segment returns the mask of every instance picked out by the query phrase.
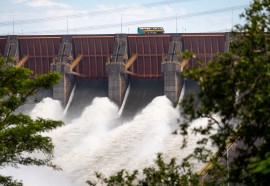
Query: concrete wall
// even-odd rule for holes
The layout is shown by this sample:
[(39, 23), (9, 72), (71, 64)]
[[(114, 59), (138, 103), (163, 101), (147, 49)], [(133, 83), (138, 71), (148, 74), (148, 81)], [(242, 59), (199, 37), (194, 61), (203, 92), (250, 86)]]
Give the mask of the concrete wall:
[(172, 41), (170, 41), (169, 46), (168, 53), (166, 57), (165, 61), (162, 62), (161, 71), (163, 72), (164, 82), (164, 95), (166, 95), (168, 99), (175, 103), (178, 103), (179, 97), (182, 89), (183, 83), (183, 79), (181, 76), (181, 70), (180, 63), (181, 59), (180, 59), (179, 55), (182, 51), (182, 40), (181, 35), (175, 35), (172, 37)]
[(164, 63), (166, 64), (162, 64), (162, 71), (164, 74), (164, 95), (166, 95), (168, 99), (170, 99), (173, 103), (178, 102), (182, 87), (181, 84), (183, 80), (180, 73), (181, 69), (179, 64), (177, 63)]
[(14, 59), (12, 64), (9, 65), (16, 65), (19, 60), (19, 46), (17, 36), (13, 35), (7, 37), (7, 42), (5, 47), (4, 56), (5, 58), (12, 57)]
[(112, 63), (107, 65), (108, 81), (108, 94), (109, 98), (119, 106), (121, 106), (122, 103), (124, 98), (127, 87), (127, 75), (125, 72), (125, 67), (123, 63)]
[(128, 76), (126, 73), (125, 64), (127, 60), (128, 56), (128, 51), (127, 38), (126, 34), (120, 34), (116, 36), (114, 48), (114, 49), (113, 53), (109, 62), (106, 66), (106, 71), (108, 75), (108, 94), (109, 98), (113, 101), (120, 107), (123, 101), (127, 87), (128, 82)]
[(55, 99), (61, 101), (62, 105), (65, 106), (68, 102), (70, 94), (73, 88), (75, 82), (75, 78), (70, 72), (69, 64), (63, 63), (55, 63), (51, 64), (51, 71), (55, 71), (59, 73), (62, 77), (59, 82), (59, 83), (53, 86), (53, 99)]
[(70, 63), (73, 58), (72, 51), (73, 51), (72, 46), (72, 38), (68, 36), (64, 36), (61, 43), (56, 61), (55, 62), (51, 64), (51, 71), (55, 71), (59, 73), (62, 77), (58, 84), (53, 86), (53, 99), (55, 99), (61, 101), (61, 102), (64, 107), (68, 103), (69, 97), (74, 85), (75, 81), (75, 76), (70, 73)]

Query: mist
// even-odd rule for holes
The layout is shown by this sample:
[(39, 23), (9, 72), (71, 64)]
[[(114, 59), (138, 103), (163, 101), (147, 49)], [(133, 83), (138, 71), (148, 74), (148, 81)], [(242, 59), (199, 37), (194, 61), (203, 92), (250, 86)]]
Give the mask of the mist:
[[(136, 169), (141, 170), (145, 167), (154, 165), (154, 160), (158, 152), (163, 153), (164, 159), (168, 162), (171, 158), (176, 157), (179, 163), (186, 156), (193, 151), (196, 146), (196, 141), (199, 136), (190, 136), (187, 148), (181, 150), (182, 140), (181, 135), (173, 135), (172, 133), (178, 128), (180, 116), (179, 108), (173, 107), (171, 102), (164, 96), (157, 97), (132, 119), (124, 123), (118, 115), (119, 108), (106, 97), (95, 98), (91, 104), (85, 108), (79, 117), (67, 122), (66, 120), (65, 125), (51, 132), (42, 134), (51, 137), (55, 146), (53, 163), (61, 167), (63, 171), (55, 171), (48, 167), (24, 166), (20, 166), (19, 169), (11, 168), (7, 168), (0, 170), (3, 175), (11, 175), (15, 178), (23, 181), (25, 186), (47, 185), (54, 186), (64, 185), (81, 186), (86, 185), (86, 180), (95, 179), (94, 172), (100, 172), (107, 176), (111, 175), (122, 169), (132, 170)], [(33, 119), (40, 117), (46, 119), (65, 120), (64, 110), (59, 101), (49, 98), (45, 98), (41, 102), (36, 104), (30, 114)], [(196, 122), (202, 124), (206, 123), (206, 120), (200, 120)]]

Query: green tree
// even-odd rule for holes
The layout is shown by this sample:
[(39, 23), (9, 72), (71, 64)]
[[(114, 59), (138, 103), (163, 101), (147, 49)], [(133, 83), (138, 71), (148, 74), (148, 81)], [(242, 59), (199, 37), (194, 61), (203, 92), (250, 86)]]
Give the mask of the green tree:
[(148, 167), (144, 168), (142, 173), (136, 170), (131, 173), (127, 172), (129, 171), (122, 170), (113, 175), (108, 178), (99, 173), (96, 173), (96, 177), (98, 178), (98, 182), (88, 181), (86, 182), (92, 186), (101, 185), (116, 186), (114, 185), (121, 186), (132, 186), (136, 185), (141, 186), (162, 186), (189, 185), (191, 182), (195, 185), (199, 184), (198, 176), (190, 171), (191, 166), (189, 162), (185, 160), (183, 162), (181, 165), (177, 165), (175, 158), (172, 158), (169, 163), (165, 162), (161, 154), (159, 153), (155, 162), (156, 167)]
[[(190, 173), (191, 167), (187, 159), (195, 158), (200, 161), (205, 162), (210, 160), (211, 164), (204, 174), (207, 174), (206, 178), (199, 184), (208, 185), (224, 185), (230, 183), (233, 185), (239, 183), (247, 185), (269, 185), (270, 181), (270, 114), (270, 14), (270, 0), (254, 0), (241, 16), (245, 19), (245, 25), (236, 25), (235, 33), (230, 33), (233, 39), (230, 43), (230, 48), (229, 52), (219, 55), (205, 68), (197, 68), (192, 70), (186, 69), (183, 75), (188, 78), (196, 80), (199, 85), (199, 91), (197, 97), (188, 97), (181, 103), (183, 120), (180, 125), (182, 135), (188, 135), (189, 122), (199, 118), (209, 118), (208, 123), (206, 127), (198, 127), (193, 129), (194, 132), (200, 133), (205, 136), (198, 144), (205, 144), (210, 141), (218, 150), (214, 157), (209, 156), (211, 149), (201, 148), (197, 148), (194, 153), (185, 160), (182, 165), (173, 167), (171, 171), (179, 170), (186, 167), (188, 171), (181, 172), (177, 172), (181, 182), (171, 184), (174, 185), (183, 185), (187, 184), (198, 185), (196, 174)], [(144, 172), (143, 185), (165, 185), (159, 178), (154, 181), (148, 178), (159, 173), (159, 169), (151, 169), (151, 174)], [(131, 174), (117, 174), (114, 185), (139, 185), (142, 180), (128, 184), (125, 181)], [(234, 146), (231, 151), (235, 156), (227, 159), (226, 150), (232, 143)], [(109, 178), (99, 177), (107, 185), (114, 176)], [(161, 172), (162, 176), (169, 178), (168, 174)], [(187, 57), (192, 56), (188, 52)], [(220, 119), (215, 119), (217, 115)], [(136, 179), (133, 175), (131, 179)]]
[[(182, 126), (185, 131), (188, 126), (189, 121), (203, 117), (209, 118), (208, 126), (204, 128), (198, 128), (194, 130), (203, 134), (212, 134), (209, 139), (205, 138), (202, 143), (210, 140), (219, 150), (216, 157), (212, 159), (212, 169), (209, 169), (207, 182), (214, 184), (220, 181), (234, 183), (242, 183), (248, 185), (268, 185), (270, 182), (269, 172), (270, 134), (270, 61), (270, 1), (268, 0), (255, 0), (241, 16), (247, 20), (243, 26), (236, 26), (236, 33), (231, 33), (234, 39), (230, 44), (230, 51), (220, 55), (204, 69), (200, 68), (193, 70), (188, 70), (185, 75), (198, 81), (200, 88), (198, 98), (199, 96), (200, 103), (198, 107), (194, 109), (194, 98), (183, 101), (184, 114), (187, 119), (185, 125)], [(225, 163), (221, 161), (218, 161), (218, 157), (224, 156), (228, 144), (234, 143), (235, 149), (231, 150), (235, 157), (231, 157), (226, 160), (226, 153), (224, 159)], [(220, 116), (220, 122), (214, 119), (214, 115)]]
[[(49, 88), (60, 79), (60, 75), (54, 72), (44, 75), (40, 75), (30, 79), (31, 72), (29, 69), (21, 68), (16, 68), (13, 66), (7, 65), (11, 59), (5, 59), (0, 55), (0, 169), (10, 166), (17, 167), (19, 164), (24, 165), (28, 165), (47, 166), (57, 168), (51, 161), (53, 148), (54, 147), (50, 138), (42, 136), (41, 132), (49, 131), (63, 124), (61, 121), (56, 121), (40, 119), (33, 120), (28, 116), (21, 113), (15, 115), (15, 111), (19, 106), (23, 105), (28, 97), (34, 94), (42, 87)], [(22, 185), (22, 181), (13, 180), (12, 177), (0, 175), (0, 184), (7, 185)], [(45, 156), (42, 158), (37, 158), (30, 155), (37, 152), (42, 152)]]

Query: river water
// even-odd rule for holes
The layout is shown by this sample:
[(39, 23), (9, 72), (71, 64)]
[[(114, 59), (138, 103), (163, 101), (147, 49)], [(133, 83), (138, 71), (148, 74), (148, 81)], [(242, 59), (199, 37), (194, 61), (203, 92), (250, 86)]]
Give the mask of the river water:
[[(55, 145), (55, 149), (53, 162), (61, 167), (63, 171), (55, 171), (50, 168), (31, 166), (30, 167), (22, 166), (18, 169), (12, 168), (7, 168), (0, 170), (0, 173), (7, 175), (13, 175), (15, 179), (23, 180), (24, 186), (57, 186), (61, 185), (68, 186), (82, 186), (86, 185), (86, 180), (90, 179), (94, 179), (94, 172), (96, 171), (108, 176), (122, 169), (132, 170), (136, 169), (140, 170), (147, 166), (152, 166), (157, 152), (163, 152), (165, 160), (169, 161), (170, 158), (176, 157), (179, 162), (195, 148), (198, 137), (193, 135), (189, 137), (188, 144), (188, 148), (181, 149), (182, 139), (180, 135), (171, 134), (178, 128), (180, 116), (178, 108), (174, 108), (169, 100), (164, 95), (156, 98), (139, 113), (128, 121), (122, 122), (118, 114), (119, 108), (106, 97), (95, 98), (91, 104), (85, 108), (79, 117), (66, 122), (64, 110), (59, 102), (50, 98), (46, 98), (36, 105), (30, 113), (31, 118), (35, 118), (39, 117), (65, 121), (65, 125), (49, 133), (43, 134), (52, 138)], [(201, 119), (194, 122), (195, 125), (201, 125), (207, 122)]]

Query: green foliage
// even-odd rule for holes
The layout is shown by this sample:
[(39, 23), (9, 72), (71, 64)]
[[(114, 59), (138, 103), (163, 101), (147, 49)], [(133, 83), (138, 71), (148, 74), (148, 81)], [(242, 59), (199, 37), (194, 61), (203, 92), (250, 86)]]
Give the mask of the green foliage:
[[(52, 140), (48, 137), (41, 136), (41, 132), (49, 131), (64, 124), (60, 121), (45, 120), (40, 118), (36, 120), (33, 120), (28, 116), (21, 113), (15, 115), (14, 111), (20, 106), (23, 105), (28, 97), (34, 94), (42, 87), (49, 88), (60, 79), (60, 75), (54, 72), (44, 75), (40, 75), (35, 78), (30, 78), (31, 72), (29, 69), (21, 68), (17, 68), (7, 65), (7, 61), (2, 57), (0, 55), (0, 168), (4, 168), (8, 166), (16, 167), (20, 164), (25, 165), (49, 166), (54, 168), (58, 168), (51, 163), (53, 147)], [(0, 183), (7, 185), (22, 185), (22, 183), (14, 180), (10, 177), (0, 175)], [(37, 158), (30, 155), (37, 152), (41, 152), (47, 155), (43, 158)]]
[(256, 157), (252, 159), (251, 158), (251, 163), (248, 167), (252, 172), (256, 174), (256, 173), (261, 174), (269, 175), (270, 173), (270, 153), (268, 153), (270, 152), (266, 153), (264, 158)]
[(107, 184), (105, 185), (112, 186), (117, 185), (122, 186), (126, 186), (124, 185), (130, 186), (134, 185), (134, 181), (135, 183), (137, 178), (138, 172), (139, 171), (133, 171), (131, 175), (128, 171), (122, 170), (113, 175), (108, 178), (107, 178), (103, 175), (100, 173), (96, 173), (96, 177), (98, 178), (98, 182), (87, 181), (87, 184), (91, 186), (102, 185)]
[[(213, 144), (219, 148), (218, 155), (223, 156), (226, 149), (226, 141), (229, 137), (231, 141), (236, 143), (237, 149), (234, 153), (238, 155), (234, 160), (230, 159), (229, 172), (224, 170), (226, 163), (221, 164), (218, 166), (225, 166), (220, 171), (214, 167), (215, 171), (210, 171), (208, 175), (210, 181), (212, 176), (213, 180), (217, 180), (217, 175), (222, 175), (223, 170), (223, 178), (219, 177), (220, 179), (225, 179), (225, 182), (238, 183), (242, 183), (250, 185), (266, 185), (270, 180), (264, 173), (270, 173), (268, 161), (270, 149), (270, 141), (269, 137), (270, 127), (270, 93), (270, 37), (269, 33), (270, 29), (270, 0), (255, 0), (241, 17), (246, 18), (246, 22), (243, 26), (237, 25), (237, 33), (233, 33), (234, 39), (230, 44), (230, 52), (218, 55), (215, 60), (204, 69), (187, 70), (184, 76), (194, 79), (199, 82), (200, 89), (199, 94), (200, 104), (198, 108), (194, 108), (194, 99), (185, 100), (182, 105), (184, 114), (186, 119), (185, 125), (195, 119), (205, 117), (210, 119), (206, 128), (197, 129), (197, 132), (206, 133), (212, 132), (210, 139)], [(218, 115), (221, 121), (214, 120), (214, 115)], [(187, 125), (182, 133), (187, 134)]]
[(114, 185), (123, 186), (168, 186), (183, 185), (183, 186), (192, 184), (193, 185), (198, 185), (199, 181), (198, 176), (193, 174), (191, 170), (191, 164), (186, 160), (180, 165), (182, 166), (176, 164), (176, 159), (171, 159), (169, 163), (165, 162), (161, 154), (158, 154), (155, 163), (156, 167), (148, 167), (144, 168), (142, 176), (136, 169), (130, 174), (128, 171), (122, 170), (113, 175), (108, 178), (99, 173), (96, 173), (96, 177), (98, 178), (98, 182), (95, 183), (90, 181), (86, 181), (90, 186), (101, 185), (116, 186)]
[(0, 183), (4, 185), (5, 186), (21, 186), (23, 185), (21, 181), (13, 180), (12, 177), (8, 176), (4, 176), (0, 175)]
[(190, 51), (186, 50), (182, 53), (178, 54), (179, 59), (180, 58), (187, 59), (195, 58), (196, 56)]

